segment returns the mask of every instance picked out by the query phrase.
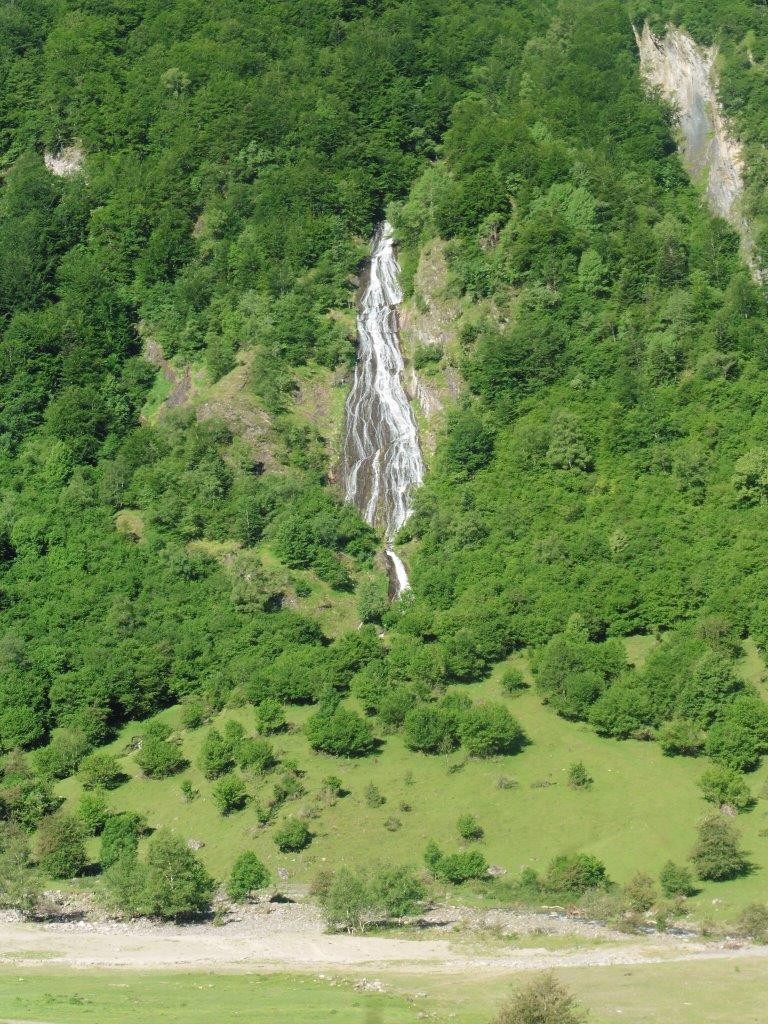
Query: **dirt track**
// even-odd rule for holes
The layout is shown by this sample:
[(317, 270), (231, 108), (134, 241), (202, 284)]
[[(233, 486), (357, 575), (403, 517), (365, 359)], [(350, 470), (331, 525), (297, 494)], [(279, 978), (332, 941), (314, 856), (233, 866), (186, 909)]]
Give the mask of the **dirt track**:
[[(768, 956), (768, 948), (730, 942), (713, 943), (666, 935), (624, 937), (595, 926), (554, 927), (555, 932), (573, 935), (567, 949), (542, 949), (540, 935), (531, 934), (522, 946), (510, 946), (498, 937), (463, 931), (457, 937), (437, 928), (439, 937), (394, 937), (325, 934), (315, 913), (309, 908), (282, 906), (268, 913), (248, 914), (221, 927), (205, 924), (187, 926), (80, 922), (36, 924), (7, 920), (0, 923), (0, 964), (134, 969), (255, 971), (380, 970), (407, 973), (489, 972), (494, 974), (551, 967), (592, 966)], [(515, 931), (531, 931), (537, 919), (528, 916)]]

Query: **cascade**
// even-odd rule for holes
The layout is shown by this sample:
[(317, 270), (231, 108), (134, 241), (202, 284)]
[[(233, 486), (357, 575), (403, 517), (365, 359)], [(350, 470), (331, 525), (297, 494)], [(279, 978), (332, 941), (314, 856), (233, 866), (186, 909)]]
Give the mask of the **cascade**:
[(392, 547), (394, 537), (411, 513), (411, 493), (422, 482), (424, 470), (416, 422), (402, 380), (404, 365), (399, 342), (397, 312), (402, 296), (398, 278), (399, 268), (394, 251), (392, 226), (386, 220), (377, 229), (373, 237), (371, 259), (361, 291), (357, 317), (358, 355), (353, 384), (346, 402), (341, 470), (346, 500), (357, 507), (367, 522), (381, 529), (385, 540), (392, 595), (397, 596), (410, 586), (405, 566)]

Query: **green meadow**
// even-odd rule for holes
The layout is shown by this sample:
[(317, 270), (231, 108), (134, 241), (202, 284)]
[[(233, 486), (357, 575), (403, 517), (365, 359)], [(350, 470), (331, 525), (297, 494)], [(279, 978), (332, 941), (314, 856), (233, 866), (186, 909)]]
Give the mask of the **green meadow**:
[[(130, 780), (109, 794), (111, 808), (146, 813), (150, 826), (169, 825), (185, 837), (203, 841), (200, 855), (216, 878), (225, 879), (239, 852), (253, 848), (289, 888), (306, 885), (320, 869), (380, 862), (419, 864), (427, 842), (433, 838), (445, 849), (461, 848), (455, 823), (461, 813), (473, 812), (486, 832), (479, 846), (490, 863), (500, 865), (512, 876), (527, 866), (542, 870), (554, 855), (582, 850), (603, 859), (613, 880), (624, 884), (638, 869), (656, 876), (666, 860), (685, 861), (694, 841), (696, 823), (707, 810), (696, 783), (707, 763), (701, 759), (665, 757), (656, 743), (600, 739), (588, 725), (565, 722), (543, 705), (532, 687), (516, 697), (505, 697), (498, 683), (502, 665), (485, 682), (468, 687), (474, 698), (504, 700), (523, 725), (530, 742), (518, 756), (476, 760), (457, 752), (442, 757), (410, 752), (399, 735), (386, 737), (379, 754), (363, 759), (337, 759), (311, 750), (301, 728), (311, 709), (289, 708), (292, 731), (272, 738), (280, 759), (292, 759), (303, 771), (304, 796), (286, 803), (273, 824), (260, 827), (252, 803), (267, 801), (276, 773), (248, 778), (250, 801), (242, 811), (222, 817), (211, 796), (214, 783), (206, 781), (196, 764), (208, 726), (180, 733), (189, 767), (176, 777), (153, 781), (142, 777), (130, 752), (121, 761)], [(754, 809), (736, 820), (755, 867), (751, 874), (726, 883), (705, 883), (693, 902), (699, 917), (729, 920), (748, 902), (764, 899), (768, 858), (766, 802), (758, 801)], [(279, 854), (272, 837), (281, 819), (310, 812), (311, 845), (300, 854)], [(567, 783), (567, 769), (575, 761), (582, 761), (595, 782), (588, 790), (573, 790)], [(337, 774), (348, 794), (334, 803), (319, 799), (324, 777)], [(213, 721), (219, 728), (231, 717), (254, 731), (252, 708), (226, 710)], [(444, 894), (448, 900), (497, 899), (491, 891), (452, 889)], [(109, 749), (120, 755), (142, 727), (129, 725)], [(61, 782), (59, 790), (74, 806), (82, 789), (76, 777)], [(768, 784), (768, 765), (749, 778), (755, 796)], [(380, 807), (369, 807), (364, 792), (373, 783), (386, 800)], [(199, 795), (189, 803), (182, 800), (181, 779), (189, 779)], [(629, 658), (640, 659), (649, 644), (636, 641), (629, 648)], [(761, 671), (751, 648), (743, 665), (751, 675)], [(177, 724), (178, 708), (163, 713), (170, 723)], [(98, 840), (91, 840), (93, 860), (98, 858)], [(527, 671), (524, 660), (513, 662)]]

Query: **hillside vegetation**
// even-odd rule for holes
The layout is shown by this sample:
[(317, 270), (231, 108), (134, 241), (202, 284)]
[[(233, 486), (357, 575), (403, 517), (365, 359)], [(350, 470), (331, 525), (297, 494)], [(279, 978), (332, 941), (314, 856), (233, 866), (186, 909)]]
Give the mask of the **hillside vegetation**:
[[(463, 881), (491, 899), (571, 899), (675, 862), (670, 898), (717, 890), (724, 913), (760, 896), (767, 860), (762, 797), (768, 732), (762, 653), (768, 641), (766, 531), (768, 527), (768, 343), (764, 294), (740, 261), (736, 234), (709, 214), (678, 159), (668, 110), (642, 87), (630, 19), (688, 17), (688, 5), (571, 0), (501, 4), (475, 0), (327, 0), (311, 5), (295, 0), (21, 0), (0, 12), (0, 432), (0, 719), (3, 900), (28, 907), (29, 879), (85, 875), (132, 914), (163, 906), (154, 885), (165, 857), (184, 856), (201, 898), (167, 916), (203, 909), (214, 888), (200, 861), (223, 882), (237, 854), (250, 849), (300, 883), (339, 865), (417, 861), (439, 885)], [(367, 239), (385, 212), (395, 224), (409, 305), (429, 321), (419, 259), (439, 254), (440, 284), (452, 321), (446, 343), (410, 347), (409, 360), (446, 400), (429, 446), (428, 477), (398, 542), (411, 567), (413, 590), (390, 607), (376, 554), (381, 541), (339, 497), (333, 475), (342, 405), (354, 358), (354, 299)], [(707, 42), (723, 22), (724, 101), (753, 156), (765, 142), (759, 104), (767, 31), (753, 8), (735, 0), (708, 15), (691, 7), (689, 28)], [(760, 249), (761, 164), (747, 168)], [(203, 844), (199, 859), (180, 850), (164, 827)], [(62, 177), (45, 164), (67, 147), (73, 163)], [(495, 884), (484, 880), (490, 860), (509, 873)], [(707, 843), (714, 836), (731, 854), (714, 862)]]

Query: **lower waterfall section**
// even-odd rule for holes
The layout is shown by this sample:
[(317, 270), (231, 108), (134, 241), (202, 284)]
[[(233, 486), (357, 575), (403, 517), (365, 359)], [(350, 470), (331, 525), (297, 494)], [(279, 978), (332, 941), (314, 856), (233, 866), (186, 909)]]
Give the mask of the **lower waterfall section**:
[(411, 492), (422, 482), (424, 470), (416, 422), (402, 382), (404, 366), (398, 337), (397, 306), (403, 300), (398, 278), (399, 268), (394, 252), (392, 227), (386, 220), (378, 228), (373, 238), (371, 259), (359, 303), (357, 323), (358, 357), (352, 388), (346, 402), (341, 470), (346, 500), (358, 508), (366, 521), (382, 530), (386, 544), (385, 554), (390, 574), (392, 596), (399, 596), (409, 585), (405, 566), (392, 549), (391, 542), (411, 513)]

